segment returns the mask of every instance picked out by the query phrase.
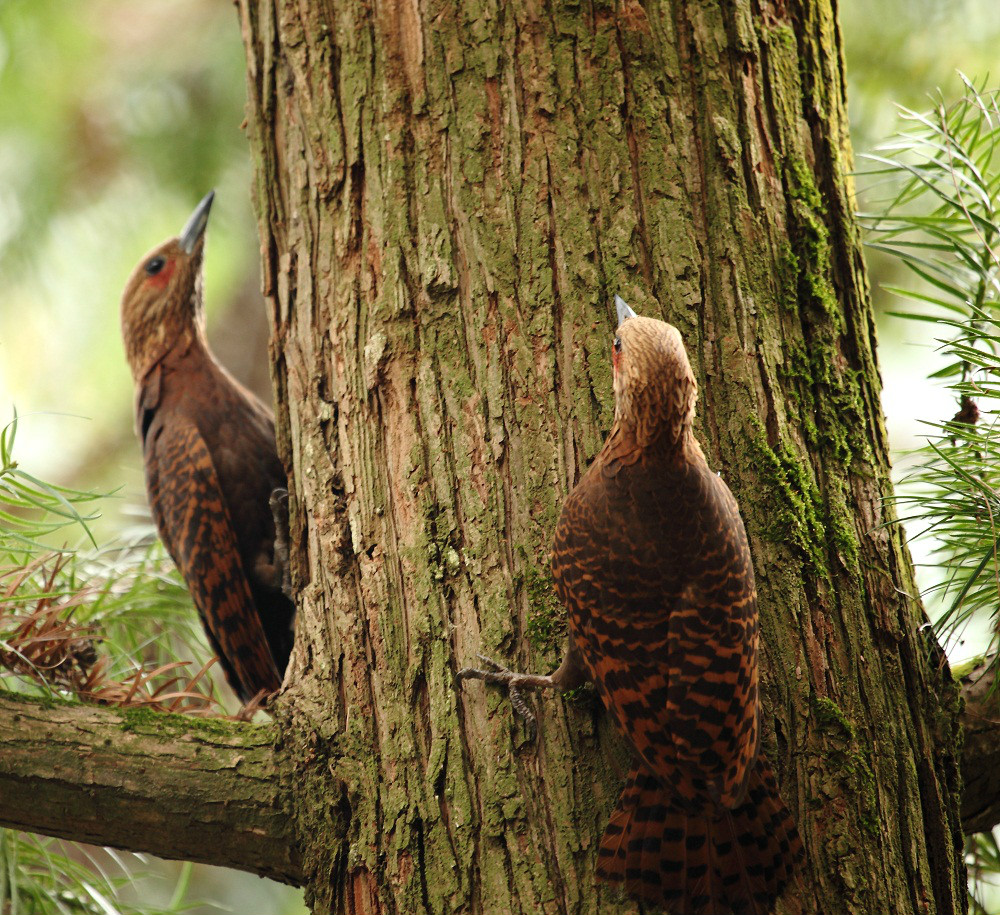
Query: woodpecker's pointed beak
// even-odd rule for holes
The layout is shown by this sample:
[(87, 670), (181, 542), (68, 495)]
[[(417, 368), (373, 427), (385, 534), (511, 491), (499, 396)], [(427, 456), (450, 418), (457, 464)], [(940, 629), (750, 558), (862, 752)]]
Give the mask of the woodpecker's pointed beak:
[(615, 302), (617, 313), (618, 325), (620, 326), (626, 319), (637, 316), (631, 307), (617, 294), (615, 297)]
[(180, 246), (189, 256), (193, 251), (197, 242), (204, 235), (214, 197), (215, 190), (211, 190), (200, 202), (185, 225), (179, 237)]

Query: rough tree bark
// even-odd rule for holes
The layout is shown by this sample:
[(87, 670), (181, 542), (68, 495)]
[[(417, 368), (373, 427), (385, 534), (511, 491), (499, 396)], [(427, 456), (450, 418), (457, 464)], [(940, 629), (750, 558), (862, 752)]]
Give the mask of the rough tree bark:
[(831, 0), (715, 0), (546, 6), (531, 2), (238, 0), (248, 62), (249, 134), (256, 165), (265, 293), (271, 299), (279, 436), (293, 482), (299, 624), (287, 688), (277, 706), (278, 759), (299, 876), (316, 912), (635, 912), (637, 907), (593, 885), (593, 851), (625, 772), (626, 752), (590, 696), (539, 699), (537, 734), (515, 719), (499, 692), (455, 683), (455, 673), (481, 650), (523, 669), (551, 669), (558, 660), (565, 624), (549, 588), (548, 548), (560, 505), (611, 424), (611, 295), (620, 291), (638, 312), (669, 318), (684, 334), (700, 382), (699, 437), (742, 504), (757, 570), (762, 624), (765, 747), (803, 832), (809, 862), (788, 909), (819, 913), (953, 913), (966, 905), (958, 807), (958, 694), (916, 602), (907, 555), (883, 501), (890, 493), (871, 312), (852, 208), (840, 39)]
[(976, 664), (962, 676), (962, 690), (964, 705), (962, 718), (963, 732), (962, 763), (962, 797), (961, 810), (963, 830), (968, 835), (992, 830), (1000, 821), (1000, 694), (995, 687), (996, 657), (991, 655)]
[[(830, 0), (588, 4), (363, 2), (311, 4), (240, 0), (249, 71), (249, 120), (263, 248), (265, 294), (272, 298), (280, 433), (297, 492), (300, 641), (280, 724), (320, 759), (303, 771), (298, 816), (305, 871), (317, 909), (389, 911), (609, 911), (627, 908), (592, 886), (592, 851), (622, 778), (621, 748), (590, 701), (543, 700), (534, 741), (498, 693), (454, 684), (455, 671), (482, 651), (524, 669), (550, 669), (559, 655), (563, 617), (549, 590), (547, 554), (558, 507), (611, 425), (611, 294), (620, 291), (639, 313), (662, 315), (681, 329), (700, 375), (700, 437), (743, 504), (759, 579), (768, 749), (801, 825), (810, 858), (802, 905), (826, 912), (954, 912), (965, 907), (957, 801), (957, 692), (922, 622), (906, 554), (883, 503), (889, 492), (872, 319), (852, 207), (840, 37)], [(343, 797), (332, 796), (323, 747), (343, 734), (359, 768)], [(345, 804), (354, 819), (348, 843), (327, 840), (327, 810)]]

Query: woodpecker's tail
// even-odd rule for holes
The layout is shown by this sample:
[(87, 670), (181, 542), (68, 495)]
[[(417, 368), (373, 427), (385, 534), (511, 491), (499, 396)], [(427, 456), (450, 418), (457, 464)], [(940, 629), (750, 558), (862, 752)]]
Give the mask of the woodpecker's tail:
[(750, 777), (744, 802), (737, 807), (717, 815), (702, 816), (671, 809), (670, 789), (640, 761), (634, 766), (601, 841), (596, 873), (599, 881), (622, 884), (626, 892), (665, 907), (673, 915), (766, 915), (771, 909), (804, 854), (794, 821), (780, 798), (772, 772), (766, 761), (758, 758)]

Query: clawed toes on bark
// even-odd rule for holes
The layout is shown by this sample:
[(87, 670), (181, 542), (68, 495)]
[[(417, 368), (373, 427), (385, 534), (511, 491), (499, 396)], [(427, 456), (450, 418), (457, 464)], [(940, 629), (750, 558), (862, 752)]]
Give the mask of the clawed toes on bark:
[(536, 717), (528, 705), (522, 693), (523, 688), (539, 689), (546, 688), (557, 688), (557, 684), (553, 682), (552, 677), (514, 672), (503, 665), (484, 655), (477, 654), (478, 659), (489, 669), (473, 668), (463, 668), (458, 673), (459, 680), (480, 679), (487, 683), (506, 686), (511, 704), (515, 711), (533, 725), (536, 721)]
[(245, 703), (235, 715), (230, 716), (230, 720), (242, 722), (250, 722), (258, 710), (262, 709), (267, 710), (267, 706), (272, 697), (276, 695), (276, 691), (270, 691), (265, 689), (261, 689), (249, 700)]
[(274, 564), (276, 579), (276, 583), (289, 600), (294, 600), (291, 587), (289, 559), (289, 537), (288, 490), (282, 487), (278, 487), (273, 490), (270, 496), (269, 503), (275, 526), (274, 555)]

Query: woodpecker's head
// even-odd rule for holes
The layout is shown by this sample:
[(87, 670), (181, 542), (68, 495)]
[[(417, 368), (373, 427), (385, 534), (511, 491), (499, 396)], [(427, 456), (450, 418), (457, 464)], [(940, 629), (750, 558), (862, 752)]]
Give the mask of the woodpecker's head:
[(616, 406), (616, 422), (632, 429), (640, 447), (651, 444), (665, 435), (665, 442), (677, 443), (691, 426), (695, 412), (697, 387), (680, 333), (675, 327), (663, 321), (638, 316), (620, 297), (616, 296), (618, 326), (613, 344), (614, 386)]
[(186, 334), (203, 335), (204, 327), (202, 284), (202, 266), (205, 230), (214, 196), (213, 190), (198, 205), (178, 237), (166, 241), (145, 255), (131, 274), (122, 297), (121, 320), (127, 358), (134, 377), (140, 379), (155, 362)]

